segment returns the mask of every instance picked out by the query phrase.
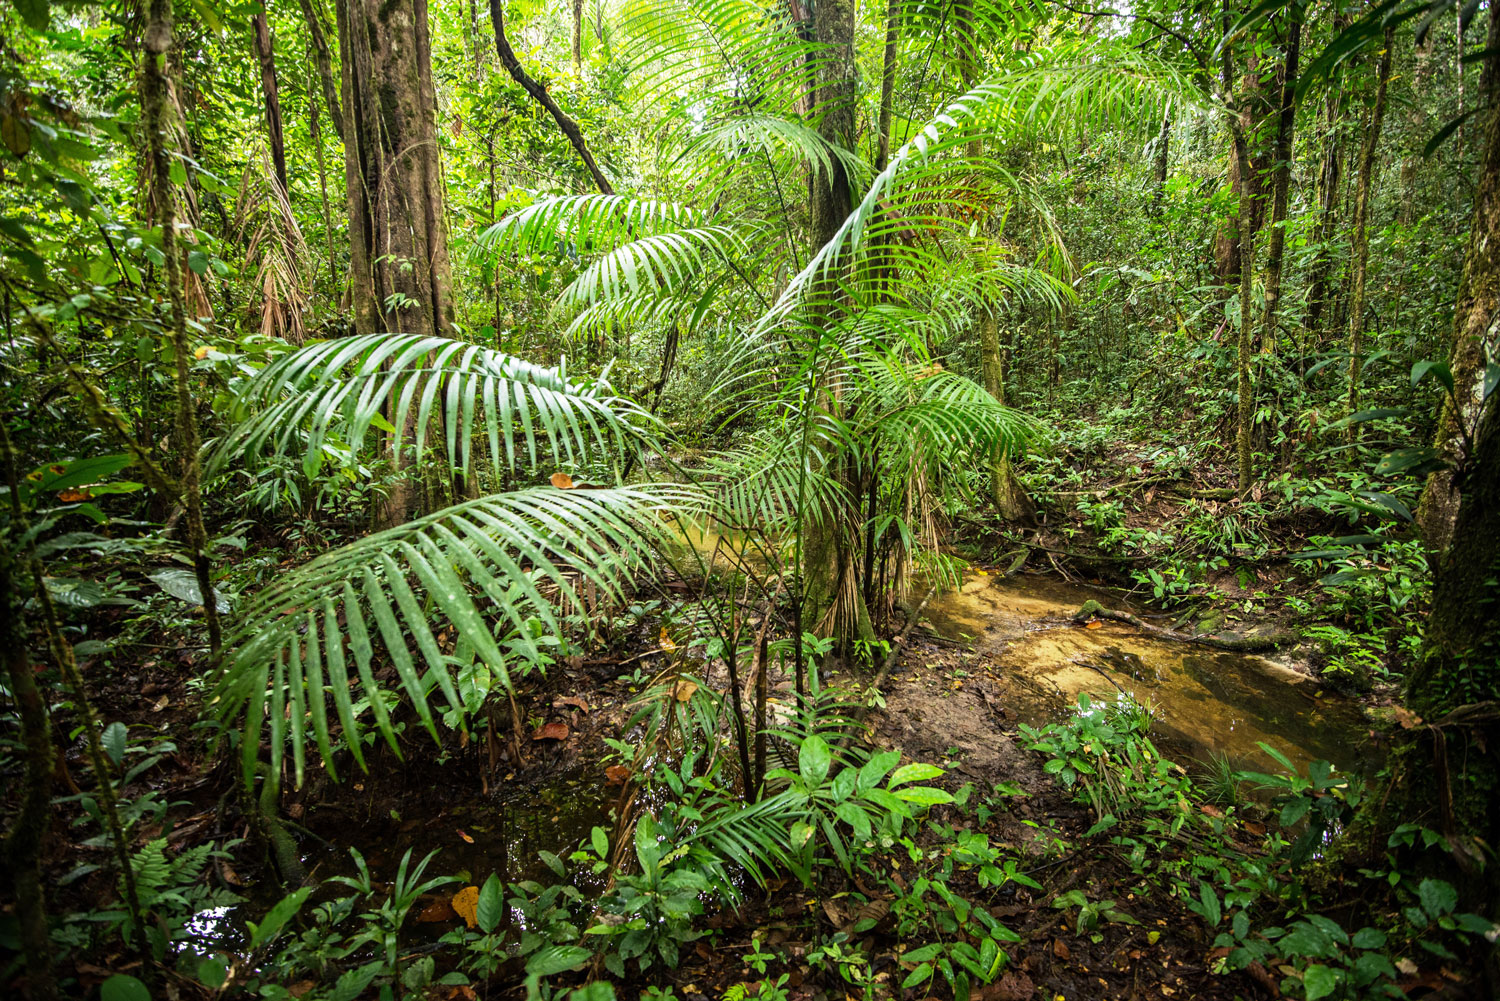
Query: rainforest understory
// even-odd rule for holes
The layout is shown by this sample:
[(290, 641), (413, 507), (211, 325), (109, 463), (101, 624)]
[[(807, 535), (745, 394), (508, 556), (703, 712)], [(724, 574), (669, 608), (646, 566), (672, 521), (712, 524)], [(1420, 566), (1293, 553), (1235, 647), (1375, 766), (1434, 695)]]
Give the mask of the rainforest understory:
[(1500, 17), (1494, 0), (1274, 1), (1248, 7), (1156, 0), (1117, 9), (988, 0), (736, 0), (84, 2), (17, 0), (0, 11), (0, 813), (0, 993), (29, 999), (391, 1001), (813, 1001), (1494, 998), (1500, 990)]

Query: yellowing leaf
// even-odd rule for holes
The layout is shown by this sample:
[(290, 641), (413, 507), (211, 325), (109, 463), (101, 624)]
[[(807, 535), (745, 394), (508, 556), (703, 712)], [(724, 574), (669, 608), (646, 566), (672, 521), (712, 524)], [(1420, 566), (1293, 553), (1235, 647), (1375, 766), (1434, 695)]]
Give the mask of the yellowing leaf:
[(455, 912), (465, 920), (467, 926), (471, 929), (477, 927), (477, 907), (479, 896), (479, 888), (473, 885), (462, 887), (451, 899), (451, 904)]
[(697, 690), (699, 685), (689, 680), (679, 679), (674, 688), (674, 698), (679, 702), (687, 702)]
[(570, 475), (562, 472), (556, 472), (550, 475), (551, 485), (559, 489), (573, 489), (574, 483)]
[(678, 647), (668, 633), (666, 628), (662, 626), (659, 636), (660, 645), (662, 649), (668, 652), (674, 652)]
[(204, 360), (209, 355), (209, 347), (205, 345), (195, 349), (194, 354), (195, 359), (200, 360)]

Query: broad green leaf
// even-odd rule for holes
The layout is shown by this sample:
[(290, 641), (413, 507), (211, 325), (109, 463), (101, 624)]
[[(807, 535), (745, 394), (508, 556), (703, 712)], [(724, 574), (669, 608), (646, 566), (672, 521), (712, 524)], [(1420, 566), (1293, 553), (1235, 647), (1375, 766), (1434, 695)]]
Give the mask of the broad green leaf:
[(116, 766), (122, 765), (127, 747), (128, 735), (126, 724), (117, 721), (108, 725), (104, 730), (101, 736), (101, 742), (106, 754)]
[(526, 974), (544, 977), (552, 976), (576, 968), (594, 956), (590, 950), (577, 946), (552, 945), (543, 947), (528, 959), (525, 968)]
[(100, 1001), (151, 1001), (150, 990), (138, 979), (128, 974), (115, 974), (104, 981), (100, 986)]
[(946, 772), (941, 768), (927, 763), (915, 762), (897, 768), (887, 781), (887, 788), (893, 789), (897, 786), (914, 781), (925, 781), (942, 776)]
[(286, 925), (298, 912), (314, 888), (304, 887), (286, 896), (271, 908), (262, 921), (258, 923), (246, 922), (251, 931), (250, 949), (253, 951), (271, 943)]
[(799, 752), (799, 771), (802, 781), (809, 787), (819, 787), (826, 779), (832, 760), (832, 750), (826, 741), (819, 734), (811, 734), (803, 742)]

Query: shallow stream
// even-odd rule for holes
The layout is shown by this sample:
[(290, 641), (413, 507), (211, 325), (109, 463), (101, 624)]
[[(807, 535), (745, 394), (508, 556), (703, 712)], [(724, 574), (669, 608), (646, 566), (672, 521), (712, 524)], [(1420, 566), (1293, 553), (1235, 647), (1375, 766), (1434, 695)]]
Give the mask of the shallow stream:
[(1154, 708), (1153, 731), (1200, 760), (1220, 753), (1241, 769), (1272, 770), (1280, 767), (1257, 746), (1260, 741), (1275, 747), (1301, 767), (1320, 757), (1349, 772), (1367, 771), (1375, 763), (1365, 719), (1357, 704), (1336, 695), (1286, 661), (1149, 636), (1127, 624), (1108, 621), (1082, 626), (1070, 617), (1089, 599), (1149, 619), (1151, 612), (1126, 605), (1120, 595), (1050, 577), (967, 574), (961, 587), (933, 597), (922, 616), (939, 636), (970, 644), (1002, 672), (1018, 695), (1017, 715), (1033, 724), (1054, 719), (1069, 710), (1081, 692), (1112, 702), (1122, 691)]

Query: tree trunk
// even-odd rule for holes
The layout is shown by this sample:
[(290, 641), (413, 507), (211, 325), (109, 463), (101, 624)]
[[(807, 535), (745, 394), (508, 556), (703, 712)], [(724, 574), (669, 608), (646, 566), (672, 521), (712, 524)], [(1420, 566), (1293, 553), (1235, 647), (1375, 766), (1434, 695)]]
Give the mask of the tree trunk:
[[(5, 873), (16, 908), (20, 944), (26, 967), (26, 986), (23, 993), (34, 1001), (47, 1001), (58, 996), (46, 910), (46, 894), (40, 868), (41, 849), (50, 827), (53, 752), (46, 701), (39, 688), (26, 645), (22, 617), (22, 592), (14, 576), (22, 567), (8, 547), (0, 556), (0, 645), (24, 754), (24, 775), (16, 808), (3, 844)], [(22, 534), (22, 517), (16, 454), (7, 431), (0, 421), (0, 457), (10, 492), (10, 533)]]
[[(1459, 512), (1461, 497), (1454, 467), (1462, 462), (1463, 433), (1474, 426), (1481, 408), (1486, 360), (1500, 350), (1500, 74), (1487, 75), (1489, 112), (1484, 138), (1485, 150), (1478, 180), (1466, 255), (1458, 295), (1449, 365), (1456, 393), (1443, 404), (1434, 446), (1451, 467), (1429, 475), (1418, 510), (1417, 520), (1425, 542), (1439, 553), (1448, 547)], [(1500, 45), (1500, 19), (1491, 18), (1489, 45), (1492, 52)]]
[(338, 97), (339, 87), (334, 78), (330, 51), (320, 12), (313, 7), (313, 0), (299, 0), (308, 27), (319, 78), (322, 87), (324, 102), (335, 132), (342, 140), (344, 133), (343, 115)]
[[(1014, 521), (1030, 515), (1030, 505), (1011, 468), (1009, 451), (997, 446), (991, 457), (991, 497), (1002, 520)], [(982, 378), (985, 388), (998, 403), (1005, 405), (1005, 369), (998, 330), (998, 314), (993, 308), (986, 308), (981, 315), (979, 325)]]
[(1164, 197), (1168, 172), (1170, 139), (1173, 122), (1171, 109), (1169, 105), (1164, 111), (1161, 125), (1153, 151), (1153, 173), (1154, 185), (1152, 199), (1150, 206), (1150, 214), (1155, 216), (1160, 214)]
[(266, 14), (262, 12), (252, 16), (255, 46), (260, 67), (269, 142), (273, 166), (282, 191), (290, 194), (287, 176), (284, 134), (272, 39)]
[(499, 58), (513, 79), (520, 85), (548, 112), (580, 157), (599, 191), (607, 195), (614, 195), (614, 189), (595, 161), (576, 122), (564, 112), (543, 86), (529, 76), (519, 62), (506, 37), (503, 0), (488, 0)]
[(1281, 77), (1280, 107), (1275, 144), (1275, 159), (1269, 245), (1265, 276), (1265, 300), (1260, 349), (1272, 354), (1276, 347), (1276, 317), (1280, 299), (1285, 243), (1285, 223), (1287, 215), (1296, 111), (1295, 91), (1298, 78), (1301, 38), (1303, 31), (1300, 8), (1293, 5)]
[[(356, 330), (362, 334), (384, 330), (444, 336), (452, 333), (451, 271), (445, 231), (426, 0), (339, 0), (338, 13), (346, 116), (345, 161), (349, 217), (351, 299)], [(415, 503), (415, 485), (401, 478), (375, 512), (376, 526), (387, 527), (406, 521)], [(396, 471), (407, 468), (406, 456), (391, 456)]]
[[(847, 149), (854, 149), (858, 78), (854, 46), (855, 0), (823, 0), (814, 8), (814, 33), (817, 41), (828, 48), (821, 58), (812, 106), (820, 136), (831, 145)], [(812, 179), (811, 205), (812, 213), (812, 246), (814, 253), (832, 238), (853, 209), (853, 191), (841, 160), (834, 158), (828, 169), (816, 172)]]
[[(1382, 50), (1379, 59), (1376, 99), (1361, 156), (1355, 200), (1351, 256), (1352, 278), (1351, 301), (1348, 321), (1350, 356), (1348, 375), (1347, 411), (1351, 414), (1358, 412), (1362, 362), (1366, 284), (1369, 251), (1368, 230), (1369, 202), (1376, 165), (1376, 155), (1385, 109), (1388, 83), (1392, 64), (1394, 29), (1389, 26), (1385, 32)], [(1349, 425), (1349, 438), (1357, 437), (1358, 425)]]
[(582, 48), (582, 32), (584, 0), (572, 0), (572, 24), (571, 49), (573, 70), (576, 76), (581, 74)]
[(878, 119), (878, 144), (875, 168), (877, 175), (889, 164), (893, 110), (893, 97), (896, 74), (900, 23), (899, 19), (901, 0), (890, 0), (886, 18), (886, 27), (882, 61), (881, 89)]
[(318, 168), (319, 187), (330, 277), (329, 296), (335, 303), (339, 301), (341, 284), (338, 277), (333, 218), (328, 190), (327, 173), (320, 120), (318, 94), (310, 87), (308, 93), (309, 127), (310, 142), (313, 147)]
[(1334, 260), (1330, 244), (1336, 232), (1343, 169), (1341, 113), (1341, 91), (1335, 87), (1328, 97), (1324, 112), (1325, 116), (1322, 157), (1318, 179), (1319, 215), (1314, 231), (1314, 241), (1317, 248), (1309, 280), (1309, 300), (1302, 326), (1320, 340), (1325, 324), (1325, 318), (1330, 302), (1330, 289)]

